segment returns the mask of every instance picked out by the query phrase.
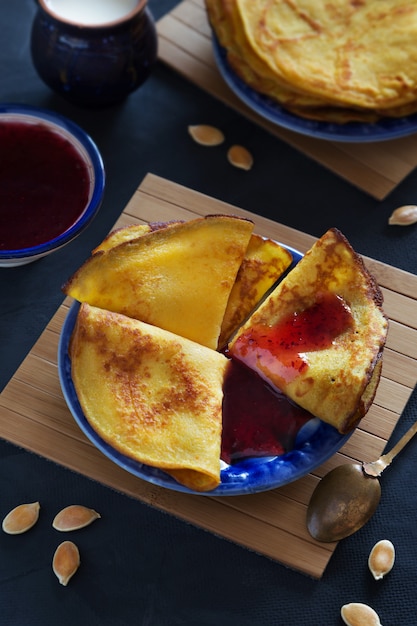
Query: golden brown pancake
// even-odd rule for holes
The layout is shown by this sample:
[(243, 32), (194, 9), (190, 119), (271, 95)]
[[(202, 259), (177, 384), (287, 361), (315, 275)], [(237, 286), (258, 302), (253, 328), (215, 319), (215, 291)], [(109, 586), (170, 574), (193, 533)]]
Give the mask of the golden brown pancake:
[(158, 328), (113, 312), (82, 304), (79, 311), (70, 344), (71, 374), (80, 404), (87, 420), (95, 431), (114, 448), (127, 456), (147, 465), (157, 467), (169, 473), (179, 482), (193, 490), (202, 491), (214, 489), (220, 483), (220, 455), (222, 420), (223, 381), (228, 364), (226, 357), (220, 353)]
[(128, 226), (116, 229), (110, 232), (105, 238), (92, 252), (92, 254), (100, 252), (105, 252), (114, 247), (120, 244), (140, 237), (152, 231), (150, 224), (133, 224)]
[(174, 224), (183, 223), (179, 221), (174, 221), (170, 222), (160, 222), (141, 224), (133, 224), (115, 229), (94, 249), (92, 253), (94, 254), (101, 251), (106, 251), (122, 243), (136, 239), (141, 236), (159, 229), (168, 227)]
[(212, 348), (216, 350), (227, 302), (248, 245), (253, 229), (253, 223), (245, 219), (223, 215), (216, 215), (175, 224), (144, 234), (115, 246), (94, 253), (63, 287), (63, 292), (81, 302), (120, 313), (149, 323)]
[[(245, 254), (229, 297), (222, 324), (221, 334), (218, 343), (219, 348), (223, 347), (234, 332), (248, 316), (266, 293), (289, 266), (292, 260), (291, 253), (276, 242), (258, 235), (252, 234)], [(100, 245), (93, 250), (93, 254), (102, 251), (106, 251), (124, 242), (133, 240), (143, 235), (156, 230), (169, 227), (179, 222), (173, 221), (144, 224), (134, 224), (116, 229), (109, 234)]]
[(282, 391), (293, 401), (320, 419), (331, 424), (343, 434), (352, 430), (367, 411), (373, 400), (380, 374), (382, 353), (386, 338), (388, 323), (382, 309), (382, 293), (361, 259), (338, 230), (332, 229), (323, 235), (297, 265), (270, 294), (239, 331), (229, 346), (230, 354), (255, 371), (268, 382)]
[(311, 94), (348, 106), (388, 108), (404, 105), (416, 99), (417, 51), (415, 44), (417, 33), (417, 5), (403, 0), (363, 0), (359, 2), (350, 2), (346, 0), (333, 0), (327, 3), (320, 0), (294, 0), (290, 3), (280, 0), (235, 0), (246, 36), (252, 47), (271, 69), (295, 85), (300, 85)]
[(272, 98), (295, 114), (306, 118), (336, 123), (345, 123), (349, 121), (375, 122), (382, 117), (401, 117), (415, 113), (417, 109), (417, 50), (415, 44), (417, 29), (417, 5), (401, 0), (388, 0), (352, 2), (345, 0), (334, 0), (327, 2), (307, 0), (205, 0), (209, 21), (221, 44), (227, 51), (228, 62), (241, 79), (254, 89)]
[(277, 75), (259, 56), (255, 54), (247, 38), (234, 0), (206, 0), (206, 6), (209, 20), (222, 46), (226, 49), (228, 62), (241, 79), (254, 89), (288, 105), (311, 106), (319, 106), (323, 104), (322, 100), (312, 97), (301, 89), (296, 88), (287, 81)]
[(256, 234), (251, 237), (245, 256), (240, 267), (228, 301), (222, 324), (218, 347), (223, 348), (233, 334), (241, 325), (258, 304), (267, 292), (282, 275), (292, 262), (292, 256), (289, 251), (270, 239), (266, 239)]

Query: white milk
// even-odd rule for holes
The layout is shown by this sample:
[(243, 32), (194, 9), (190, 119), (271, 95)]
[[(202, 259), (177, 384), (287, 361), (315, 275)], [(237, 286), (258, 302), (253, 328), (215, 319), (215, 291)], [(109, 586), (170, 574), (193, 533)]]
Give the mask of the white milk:
[(46, 5), (55, 15), (55, 16), (64, 20), (88, 26), (96, 26), (101, 25), (124, 18), (127, 15), (138, 5), (140, 0), (44, 0)]

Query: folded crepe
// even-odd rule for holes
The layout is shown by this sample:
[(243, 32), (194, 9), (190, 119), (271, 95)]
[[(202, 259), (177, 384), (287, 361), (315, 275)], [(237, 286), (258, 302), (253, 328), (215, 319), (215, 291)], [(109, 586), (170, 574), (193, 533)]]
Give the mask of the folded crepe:
[(109, 233), (105, 238), (92, 252), (93, 255), (101, 251), (105, 252), (112, 248), (113, 248), (122, 243), (136, 239), (146, 234), (163, 228), (167, 228), (175, 224), (183, 223), (182, 220), (175, 220), (167, 222), (153, 222), (142, 224), (130, 224), (130, 225), (117, 228)]
[(250, 239), (245, 256), (239, 269), (235, 282), (231, 291), (222, 323), (221, 332), (218, 343), (220, 349), (224, 347), (233, 334), (247, 318), (269, 290), (282, 275), (292, 262), (292, 255), (290, 251), (271, 239), (266, 239), (254, 233)]
[(141, 463), (166, 471), (180, 483), (195, 491), (213, 490), (220, 483), (220, 461), (222, 418), (223, 383), (229, 360), (222, 354), (164, 330), (110, 311), (82, 304), (79, 311), (70, 344), (71, 373), (77, 396), (87, 421), (100, 436), (115, 449)]
[(231, 356), (246, 364), (272, 385), (284, 392), (290, 399), (317, 417), (332, 425), (341, 433), (347, 433), (355, 427), (371, 405), (380, 378), (383, 348), (385, 344), (388, 324), (382, 309), (382, 293), (359, 255), (355, 253), (346, 239), (337, 229), (331, 229), (320, 238), (298, 264), (271, 293), (241, 328), (228, 347)]
[(117, 245), (98, 249), (63, 286), (64, 293), (90, 305), (120, 313), (162, 328), (211, 348), (216, 349), (229, 296), (247, 248), (254, 226), (252, 222), (242, 218), (223, 215), (213, 215), (183, 223), (177, 223), (149, 232), (140, 232), (136, 238), (123, 241)]
[[(228, 300), (221, 327), (221, 331), (218, 343), (218, 349), (223, 348), (234, 332), (245, 320), (266, 293), (270, 289), (292, 262), (292, 255), (290, 251), (271, 239), (252, 234), (249, 241), (244, 257), (240, 266)], [(93, 254), (102, 251), (106, 251), (122, 243), (136, 239), (145, 234), (183, 222), (173, 221), (169, 222), (157, 222), (146, 224), (133, 224), (119, 228), (113, 231), (93, 250)], [(208, 294), (209, 300), (212, 294)]]

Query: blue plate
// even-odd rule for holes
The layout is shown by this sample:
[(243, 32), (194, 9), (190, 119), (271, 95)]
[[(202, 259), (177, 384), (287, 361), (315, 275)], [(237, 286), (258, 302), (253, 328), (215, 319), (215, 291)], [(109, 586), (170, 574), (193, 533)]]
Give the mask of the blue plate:
[[(83, 432), (98, 449), (116, 464), (134, 475), (149, 482), (173, 490), (198, 495), (222, 496), (250, 494), (270, 490), (292, 482), (306, 475), (324, 462), (341, 448), (350, 435), (342, 435), (333, 427), (315, 418), (306, 423), (299, 432), (295, 444), (294, 449), (280, 456), (247, 459), (231, 466), (222, 462), (221, 483), (215, 490), (205, 493), (195, 492), (181, 485), (163, 471), (140, 463), (120, 453), (102, 439), (90, 425), (85, 416), (79, 403), (71, 375), (71, 366), (68, 350), (69, 343), (79, 309), (79, 303), (73, 303), (65, 320), (61, 332), (58, 351), (58, 367), (61, 386), (67, 404), (75, 420)], [(298, 251), (284, 246), (291, 251), (294, 260), (289, 272), (302, 256)]]
[(219, 70), (224, 80), (239, 99), (260, 116), (279, 126), (298, 133), (321, 139), (343, 142), (359, 143), (383, 141), (410, 135), (417, 132), (417, 114), (400, 118), (385, 118), (373, 124), (354, 122), (339, 124), (322, 122), (301, 118), (283, 108), (275, 101), (253, 90), (237, 76), (228, 63), (226, 56), (226, 50), (220, 46), (216, 37), (213, 34), (213, 48), (215, 60)]

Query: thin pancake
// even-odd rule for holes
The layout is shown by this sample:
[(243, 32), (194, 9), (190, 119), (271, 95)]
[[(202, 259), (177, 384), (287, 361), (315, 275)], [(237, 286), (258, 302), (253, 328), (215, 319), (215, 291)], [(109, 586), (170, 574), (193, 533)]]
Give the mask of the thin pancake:
[(107, 442), (122, 453), (142, 463), (159, 468), (172, 474), (177, 480), (191, 489), (201, 491), (214, 489), (220, 482), (220, 455), (222, 418), (223, 379), (229, 362), (224, 355), (163, 330), (119, 314), (83, 304), (80, 308), (70, 344), (71, 373), (78, 398), (86, 418), (96, 432)]
[(269, 96), (286, 105), (309, 106), (322, 106), (322, 100), (311, 96), (301, 89), (296, 88), (274, 72), (253, 50), (247, 38), (234, 0), (206, 0), (206, 7), (210, 23), (216, 33), (220, 43), (226, 50), (228, 62), (241, 79), (254, 89)]
[(415, 102), (417, 93), (417, 3), (403, 0), (363, 0), (359, 3), (346, 0), (334, 0), (327, 2), (320, 0), (293, 0), (289, 2), (278, 0), (232, 0), (236, 4), (247, 40), (255, 52), (280, 79), (301, 87), (313, 96), (350, 107), (360, 106), (366, 108), (390, 109)]
[(228, 300), (218, 344), (219, 349), (224, 347), (234, 333), (248, 317), (268, 291), (276, 282), (290, 265), (293, 257), (289, 251), (270, 239), (266, 239), (254, 233), (251, 238), (244, 258), (241, 265)]
[(229, 297), (253, 230), (253, 223), (248, 220), (224, 215), (216, 215), (175, 224), (147, 233), (105, 250), (98, 251), (90, 257), (63, 287), (63, 292), (81, 302), (120, 313), (149, 323), (212, 348), (216, 349), (223, 319)]
[[(327, 3), (298, 0), (294, 2), (255, 0), (205, 0), (209, 21), (221, 44), (226, 50), (228, 63), (239, 77), (254, 90), (267, 96), (298, 116), (325, 122), (341, 124), (351, 121), (373, 123), (384, 117), (404, 117), (417, 111), (417, 95), (415, 71), (417, 67), (414, 46), (416, 24), (415, 7), (400, 0), (382, 3), (350, 3), (343, 0)], [(389, 35), (391, 44), (387, 47), (384, 42)], [(358, 27), (362, 22), (364, 28), (359, 34)], [(406, 57), (409, 64), (401, 65)], [(362, 37), (367, 44), (358, 43)], [(278, 62), (283, 55), (282, 67)], [(373, 18), (375, 25), (369, 27)]]
[(118, 228), (109, 233), (105, 239), (93, 250), (92, 254), (109, 250), (124, 242), (131, 241), (156, 230), (169, 227), (174, 224), (182, 223), (182, 221), (173, 221), (169, 222), (159, 222), (143, 224), (132, 224), (128, 226)]
[(382, 293), (362, 261), (339, 231), (332, 229), (323, 235), (298, 264), (271, 293), (240, 330), (229, 346), (230, 354), (257, 372), (271, 384), (282, 390), (288, 397), (314, 415), (331, 424), (344, 434), (356, 426), (372, 403), (379, 379), (382, 353), (386, 338), (388, 323), (382, 309)]

